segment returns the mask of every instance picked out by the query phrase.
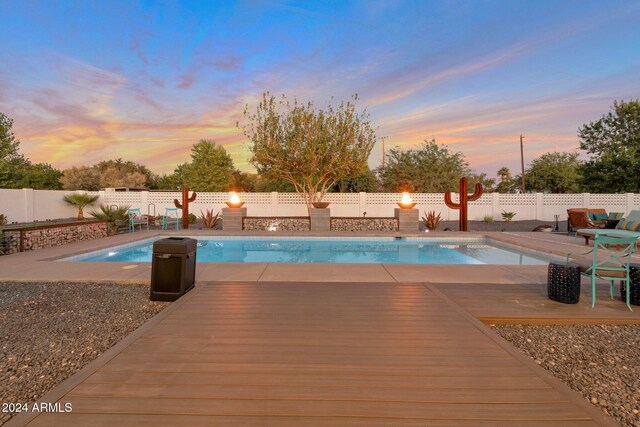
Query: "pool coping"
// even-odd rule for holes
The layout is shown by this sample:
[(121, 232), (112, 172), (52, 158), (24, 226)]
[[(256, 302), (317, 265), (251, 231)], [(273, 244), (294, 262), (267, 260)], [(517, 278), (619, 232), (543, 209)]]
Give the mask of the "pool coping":
[[(438, 238), (485, 238), (503, 245), (523, 248), (547, 256), (563, 257), (570, 252), (583, 254), (586, 250), (582, 241), (574, 237), (552, 233), (518, 232), (437, 232), (423, 233), (371, 232), (231, 232), (189, 229), (177, 231), (149, 231), (125, 234), (0, 257), (0, 280), (11, 281), (85, 281), (127, 283), (150, 283), (151, 263), (86, 262), (69, 264), (57, 260), (93, 251), (164, 236), (214, 236), (291, 237), (295, 236), (314, 237), (403, 237)], [(196, 281), (255, 281), (260, 282), (283, 281), (373, 282), (465, 283), (528, 284), (546, 284), (547, 265), (532, 266), (476, 264), (458, 265), (436, 264), (329, 264), (317, 263), (299, 264), (277, 263), (208, 263), (199, 263), (196, 272)]]

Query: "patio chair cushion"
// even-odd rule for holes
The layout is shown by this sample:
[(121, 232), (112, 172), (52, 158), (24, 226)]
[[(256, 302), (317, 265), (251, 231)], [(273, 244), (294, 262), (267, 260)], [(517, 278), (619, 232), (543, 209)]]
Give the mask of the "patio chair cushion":
[(640, 221), (621, 220), (618, 224), (617, 223), (616, 229), (620, 230), (635, 231), (640, 231)]
[(609, 217), (610, 216), (605, 213), (599, 213), (587, 212), (588, 218), (594, 221), (603, 221), (608, 219)]
[(616, 220), (620, 220), (624, 217), (624, 213), (622, 212), (611, 212), (608, 217), (607, 219), (612, 221)]
[[(593, 258), (585, 256), (576, 256), (571, 258), (571, 260), (574, 264), (578, 266), (580, 272), (585, 273), (592, 267), (593, 263)], [(623, 271), (610, 271), (597, 268), (596, 271), (596, 276), (605, 277), (609, 277), (622, 278), (626, 277), (626, 273)], [(599, 267), (612, 268), (620, 268), (622, 264), (613, 262), (605, 262), (607, 263), (600, 264)]]

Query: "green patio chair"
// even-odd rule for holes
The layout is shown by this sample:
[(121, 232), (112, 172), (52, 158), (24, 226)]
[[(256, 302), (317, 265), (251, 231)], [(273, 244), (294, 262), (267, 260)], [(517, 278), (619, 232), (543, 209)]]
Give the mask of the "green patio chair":
[(132, 208), (127, 211), (129, 218), (129, 227), (131, 233), (135, 232), (135, 226), (138, 225), (140, 226), (140, 231), (142, 231), (142, 226), (145, 224), (148, 232), (149, 228), (148, 217), (144, 217), (142, 216), (140, 208)]
[(165, 214), (162, 218), (162, 229), (167, 230), (169, 224), (175, 224), (176, 230), (179, 230), (180, 220), (178, 210), (177, 208), (165, 208)]
[(595, 292), (596, 278), (610, 281), (610, 298), (614, 299), (614, 281), (618, 280), (626, 285), (626, 304), (630, 311), (633, 311), (630, 305), (630, 271), (631, 257), (636, 248), (637, 237), (631, 237), (621, 238), (595, 234), (593, 250), (579, 255), (586, 255), (592, 253), (592, 257), (580, 259), (571, 256), (577, 254), (567, 254), (567, 264), (570, 259), (579, 264), (581, 275), (591, 279), (591, 285), (592, 307), (595, 307)]

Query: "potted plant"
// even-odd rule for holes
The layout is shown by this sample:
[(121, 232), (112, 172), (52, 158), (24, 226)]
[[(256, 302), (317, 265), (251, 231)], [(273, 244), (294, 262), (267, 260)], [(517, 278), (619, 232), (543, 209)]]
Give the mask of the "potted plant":
[(64, 195), (63, 200), (68, 204), (76, 206), (78, 209), (78, 213), (77, 220), (84, 220), (83, 210), (86, 205), (92, 205), (99, 199), (98, 195), (93, 196), (86, 193), (74, 193), (76, 194)]

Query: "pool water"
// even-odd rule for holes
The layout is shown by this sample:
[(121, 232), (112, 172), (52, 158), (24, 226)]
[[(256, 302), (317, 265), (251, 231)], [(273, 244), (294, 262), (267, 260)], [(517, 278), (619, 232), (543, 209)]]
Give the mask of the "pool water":
[[(550, 261), (539, 256), (490, 243), (483, 239), (451, 239), (405, 238), (401, 239), (387, 238), (304, 238), (289, 237), (283, 238), (208, 237), (198, 239), (197, 262), (292, 263), (378, 263), (401, 264), (489, 264), (512, 265), (544, 265)], [(153, 249), (153, 240), (148, 240), (141, 243), (126, 245), (65, 259), (62, 261), (87, 262), (151, 262)]]

